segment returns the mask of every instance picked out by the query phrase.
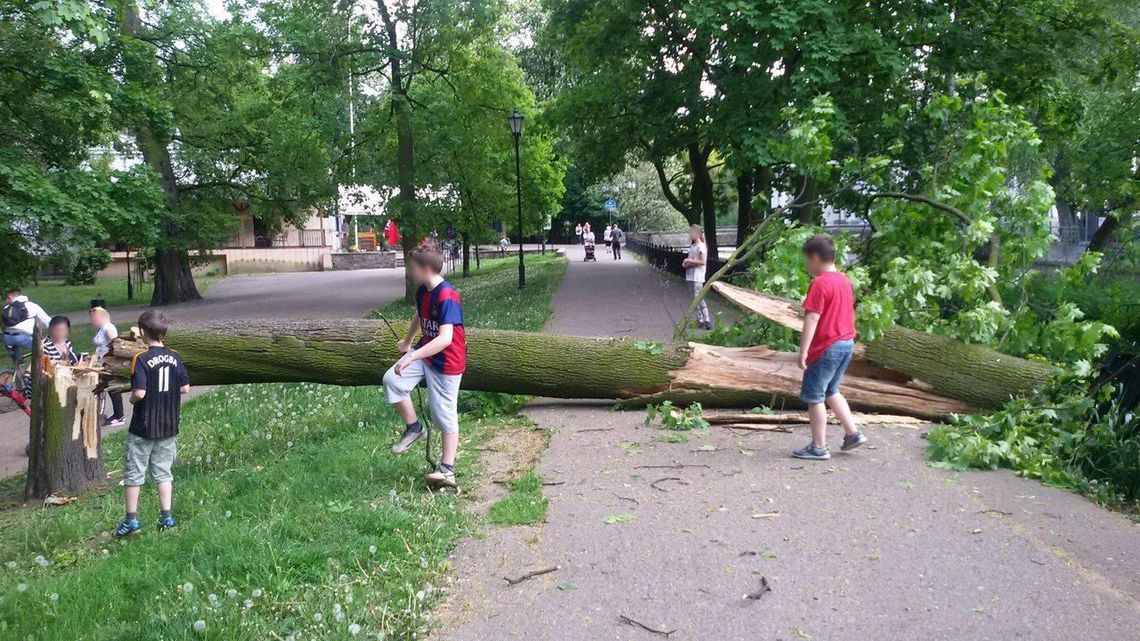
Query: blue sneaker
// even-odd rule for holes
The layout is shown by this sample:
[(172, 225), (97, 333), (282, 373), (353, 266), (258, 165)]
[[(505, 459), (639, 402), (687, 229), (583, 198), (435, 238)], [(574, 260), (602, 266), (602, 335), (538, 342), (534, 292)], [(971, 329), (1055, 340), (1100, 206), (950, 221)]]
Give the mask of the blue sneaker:
[(167, 517), (159, 519), (157, 526), (160, 531), (168, 530), (176, 527), (176, 523), (172, 515)]
[(809, 441), (809, 444), (798, 450), (793, 451), (792, 457), (801, 459), (814, 460), (830, 460), (830, 453), (827, 447), (818, 447)]
[(842, 451), (849, 451), (859, 447), (868, 442), (868, 440), (862, 431), (858, 431), (852, 435), (845, 435), (843, 441), (841, 448)]
[(141, 534), (142, 529), (137, 519), (133, 519), (129, 520), (125, 519), (120, 522), (114, 532), (114, 538), (124, 538)]

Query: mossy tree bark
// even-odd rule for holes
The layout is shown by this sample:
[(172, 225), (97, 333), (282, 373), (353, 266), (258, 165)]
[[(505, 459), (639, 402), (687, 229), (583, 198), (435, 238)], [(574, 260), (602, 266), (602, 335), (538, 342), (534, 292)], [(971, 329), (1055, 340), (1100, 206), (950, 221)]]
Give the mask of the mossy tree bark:
[[(695, 344), (658, 344), (619, 339), (582, 338), (544, 334), (472, 329), (467, 332), (468, 368), (463, 380), (464, 389), (569, 398), (620, 399), (631, 405), (663, 400), (698, 401), (709, 407), (797, 406), (801, 373), (792, 354), (761, 348), (734, 349)], [(313, 322), (214, 324), (169, 335), (168, 344), (183, 355), (194, 384), (277, 382), (312, 382), (343, 385), (379, 385), (384, 372), (398, 357), (393, 330), (381, 321), (342, 321), (335, 327)], [(846, 382), (849, 402), (861, 409), (936, 418), (973, 409), (972, 405), (901, 384), (898, 374), (868, 366), (854, 369)], [(115, 343), (110, 361), (123, 378), (129, 358), (143, 346), (125, 338)]]
[(94, 391), (98, 381), (98, 374), (48, 362), (43, 358), (41, 344), (37, 333), (32, 361), (33, 386), (29, 457), (24, 500), (41, 500), (53, 495), (74, 495), (106, 482), (98, 420), (98, 403)]
[[(896, 373), (902, 383), (915, 388), (925, 389), (941, 396), (957, 399), (978, 408), (997, 409), (1013, 398), (1023, 397), (1042, 387), (1051, 377), (1053, 369), (1050, 365), (1004, 354), (983, 346), (966, 344), (951, 338), (894, 325), (874, 340), (863, 344), (857, 353), (856, 366), (874, 366)], [(712, 288), (731, 302), (781, 325), (799, 331), (802, 327), (803, 308), (793, 301), (745, 289), (718, 281)]]

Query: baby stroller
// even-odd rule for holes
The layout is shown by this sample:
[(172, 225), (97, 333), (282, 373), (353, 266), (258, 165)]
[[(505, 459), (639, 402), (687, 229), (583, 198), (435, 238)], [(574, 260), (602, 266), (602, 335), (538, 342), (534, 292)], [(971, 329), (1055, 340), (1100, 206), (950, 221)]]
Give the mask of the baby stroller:
[(584, 262), (597, 262), (595, 251), (595, 242), (590, 241), (585, 244), (585, 255)]

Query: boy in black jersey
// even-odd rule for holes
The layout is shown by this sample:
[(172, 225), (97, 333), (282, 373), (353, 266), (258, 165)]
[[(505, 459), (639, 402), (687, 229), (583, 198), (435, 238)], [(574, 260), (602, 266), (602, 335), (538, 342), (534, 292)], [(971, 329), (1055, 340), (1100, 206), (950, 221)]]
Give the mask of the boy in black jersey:
[(188, 375), (179, 354), (164, 347), (163, 340), (167, 332), (167, 321), (160, 310), (148, 310), (139, 317), (138, 326), (149, 349), (134, 356), (131, 368), (131, 402), (134, 408), (126, 444), (124, 475), (126, 515), (115, 531), (115, 537), (131, 536), (141, 531), (137, 516), (138, 499), (148, 468), (157, 487), (161, 513), (158, 523), (159, 530), (176, 526), (171, 511), (173, 477), (171, 471), (176, 451), (176, 438), (179, 428), (181, 395), (189, 391)]

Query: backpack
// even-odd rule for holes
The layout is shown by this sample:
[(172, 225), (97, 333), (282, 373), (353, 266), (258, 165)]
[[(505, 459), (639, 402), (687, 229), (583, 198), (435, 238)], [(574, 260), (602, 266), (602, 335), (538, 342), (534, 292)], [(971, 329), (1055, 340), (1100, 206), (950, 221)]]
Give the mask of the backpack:
[(13, 327), (23, 322), (29, 318), (29, 314), (26, 305), (23, 301), (13, 301), (4, 306), (2, 314), (2, 319), (3, 327), (7, 329)]

